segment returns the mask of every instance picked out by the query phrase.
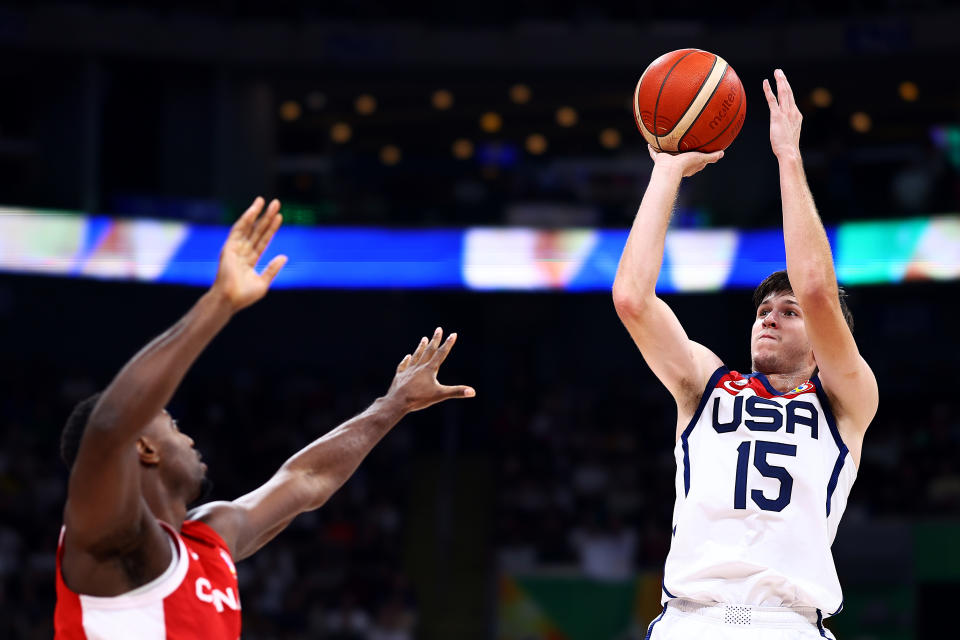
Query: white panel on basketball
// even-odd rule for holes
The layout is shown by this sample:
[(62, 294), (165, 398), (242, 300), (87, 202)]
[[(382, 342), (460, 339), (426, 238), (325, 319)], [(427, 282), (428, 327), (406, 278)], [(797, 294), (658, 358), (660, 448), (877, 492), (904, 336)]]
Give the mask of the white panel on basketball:
[(662, 150), (676, 152), (680, 141), (697, 119), (716, 90), (728, 67), (727, 62), (718, 56), (713, 68), (701, 87), (699, 92), (675, 126), (666, 136), (659, 137), (657, 142)]

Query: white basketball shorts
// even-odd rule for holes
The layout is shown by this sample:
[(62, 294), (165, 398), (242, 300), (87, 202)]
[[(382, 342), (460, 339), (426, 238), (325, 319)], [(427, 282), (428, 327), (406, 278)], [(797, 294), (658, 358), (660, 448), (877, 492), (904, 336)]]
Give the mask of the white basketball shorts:
[(813, 640), (820, 638), (835, 640), (833, 634), (822, 625), (822, 614), (815, 608), (787, 608), (759, 607), (701, 603), (682, 599), (671, 599), (664, 610), (648, 627), (644, 640)]

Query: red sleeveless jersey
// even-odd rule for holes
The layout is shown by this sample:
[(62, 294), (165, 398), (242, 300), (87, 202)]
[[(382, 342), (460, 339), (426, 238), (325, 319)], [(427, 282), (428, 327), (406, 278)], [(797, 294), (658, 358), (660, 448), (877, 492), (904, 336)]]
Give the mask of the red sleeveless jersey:
[(240, 603), (236, 570), (225, 541), (210, 527), (199, 521), (186, 520), (179, 534), (164, 522), (159, 523), (174, 539), (178, 552), (172, 572), (133, 593), (110, 597), (96, 597), (74, 593), (64, 583), (61, 567), (63, 548), (63, 530), (58, 545), (56, 568), (57, 601), (54, 618), (55, 640), (112, 640), (116, 639), (161, 640), (238, 640), (241, 630)]

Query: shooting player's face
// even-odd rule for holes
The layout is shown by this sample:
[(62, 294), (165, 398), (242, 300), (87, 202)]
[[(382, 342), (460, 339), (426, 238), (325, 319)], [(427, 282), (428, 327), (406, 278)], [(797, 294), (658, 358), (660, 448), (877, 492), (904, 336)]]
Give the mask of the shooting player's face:
[(765, 299), (758, 308), (751, 334), (751, 354), (753, 370), (765, 373), (791, 373), (803, 368), (815, 365), (812, 349), (806, 332), (803, 314), (798, 302), (791, 292), (773, 293)]

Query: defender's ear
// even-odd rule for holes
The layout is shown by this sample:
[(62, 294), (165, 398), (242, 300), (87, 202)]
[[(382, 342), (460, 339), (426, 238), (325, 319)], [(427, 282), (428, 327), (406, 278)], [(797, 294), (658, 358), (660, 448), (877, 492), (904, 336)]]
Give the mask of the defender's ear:
[(137, 441), (137, 448), (139, 457), (142, 464), (152, 466), (158, 464), (160, 460), (160, 456), (158, 450), (148, 438), (141, 436)]

